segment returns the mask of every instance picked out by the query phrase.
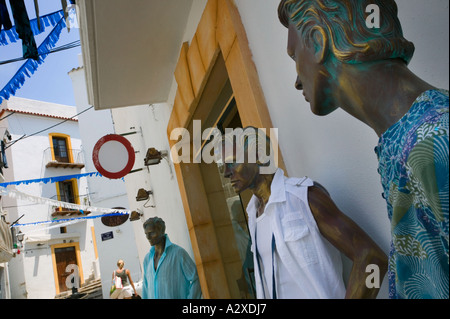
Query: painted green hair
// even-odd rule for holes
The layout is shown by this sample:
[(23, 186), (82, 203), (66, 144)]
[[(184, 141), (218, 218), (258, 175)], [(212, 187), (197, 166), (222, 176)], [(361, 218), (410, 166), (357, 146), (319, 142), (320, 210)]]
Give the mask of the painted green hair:
[(151, 217), (144, 222), (143, 226), (144, 230), (147, 226), (152, 225), (156, 226), (163, 232), (161, 233), (165, 233), (166, 226), (164, 220), (158, 217)]
[[(278, 9), (279, 20), (287, 28), (290, 22), (294, 23), (305, 41), (311, 37), (313, 32), (320, 28), (322, 33), (327, 37), (330, 50), (339, 61), (346, 63), (357, 63), (387, 59), (402, 58), (408, 65), (414, 53), (414, 44), (404, 38), (400, 22), (397, 15), (398, 11), (396, 3), (392, 0), (281, 0)], [(379, 28), (369, 28), (366, 24), (366, 19), (369, 14), (365, 12), (366, 7), (371, 4), (378, 5), (380, 16), (380, 23)]]

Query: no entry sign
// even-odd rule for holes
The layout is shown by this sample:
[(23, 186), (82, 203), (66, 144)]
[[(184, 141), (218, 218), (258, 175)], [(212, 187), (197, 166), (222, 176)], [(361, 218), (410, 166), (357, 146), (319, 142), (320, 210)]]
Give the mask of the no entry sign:
[(122, 136), (115, 134), (109, 134), (99, 139), (94, 147), (92, 156), (93, 158), (94, 165), (100, 174), (111, 179), (118, 179), (127, 175), (131, 170), (134, 165), (135, 159), (135, 155), (134, 150), (130, 142)]

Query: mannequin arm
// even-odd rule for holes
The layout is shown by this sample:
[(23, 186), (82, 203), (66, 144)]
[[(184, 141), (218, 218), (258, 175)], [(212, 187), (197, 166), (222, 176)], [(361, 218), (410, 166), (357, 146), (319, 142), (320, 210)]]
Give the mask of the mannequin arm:
[(367, 265), (374, 265), (378, 266), (379, 272), (379, 280), (380, 286), (387, 269), (387, 257), (378, 245), (371, 239), (369, 235), (339, 209), (329, 196), (323, 189), (313, 186), (308, 189), (308, 197), (311, 210), (321, 233), (324, 237), (340, 251), (353, 261), (353, 265), (346, 291), (346, 298), (376, 298), (380, 289), (366, 284), (366, 279), (371, 273), (366, 272)]

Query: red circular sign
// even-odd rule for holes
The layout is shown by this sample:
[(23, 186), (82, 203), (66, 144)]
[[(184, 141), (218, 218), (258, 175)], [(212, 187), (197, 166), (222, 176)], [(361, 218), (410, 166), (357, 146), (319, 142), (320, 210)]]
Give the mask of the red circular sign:
[(127, 139), (120, 135), (114, 134), (110, 134), (99, 139), (94, 147), (92, 156), (93, 158), (94, 165), (100, 174), (111, 179), (118, 179), (127, 175), (131, 170), (134, 165), (135, 159), (135, 155), (134, 150), (131, 144)]

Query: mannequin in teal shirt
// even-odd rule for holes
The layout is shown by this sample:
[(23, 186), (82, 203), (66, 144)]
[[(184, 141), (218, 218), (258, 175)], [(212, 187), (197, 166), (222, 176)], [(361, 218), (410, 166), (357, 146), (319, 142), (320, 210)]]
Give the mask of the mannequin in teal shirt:
[(201, 298), (201, 291), (196, 266), (186, 251), (181, 247), (171, 242), (167, 234), (165, 234), (165, 222), (160, 218), (154, 217), (148, 219), (143, 225), (146, 236), (152, 246), (149, 253), (145, 256), (143, 264), (144, 270), (143, 289), (142, 293), (143, 299), (196, 299)]

